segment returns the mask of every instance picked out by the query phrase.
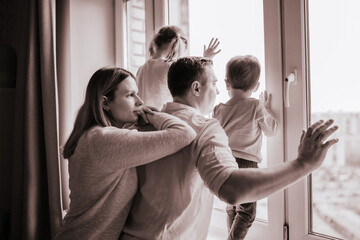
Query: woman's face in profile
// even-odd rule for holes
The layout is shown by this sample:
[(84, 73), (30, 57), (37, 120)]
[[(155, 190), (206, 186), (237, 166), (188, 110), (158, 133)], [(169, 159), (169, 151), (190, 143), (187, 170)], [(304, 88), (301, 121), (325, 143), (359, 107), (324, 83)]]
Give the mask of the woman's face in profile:
[(137, 85), (135, 81), (132, 77), (128, 77), (122, 81), (118, 86), (115, 92), (113, 101), (109, 103), (109, 110), (115, 120), (120, 123), (128, 123), (137, 122), (138, 118), (137, 112), (143, 104), (143, 102), (136, 93), (138, 93), (138, 89)]

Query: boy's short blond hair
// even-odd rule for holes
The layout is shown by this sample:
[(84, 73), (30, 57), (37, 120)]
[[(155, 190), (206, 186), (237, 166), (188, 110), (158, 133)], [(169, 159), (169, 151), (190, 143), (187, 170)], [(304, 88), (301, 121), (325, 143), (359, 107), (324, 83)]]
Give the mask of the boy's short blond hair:
[(243, 56), (235, 56), (229, 60), (226, 66), (226, 77), (231, 87), (235, 89), (241, 89), (246, 91), (256, 86), (256, 85), (259, 80), (261, 68), (260, 64), (258, 60), (255, 56), (249, 55), (245, 55)]

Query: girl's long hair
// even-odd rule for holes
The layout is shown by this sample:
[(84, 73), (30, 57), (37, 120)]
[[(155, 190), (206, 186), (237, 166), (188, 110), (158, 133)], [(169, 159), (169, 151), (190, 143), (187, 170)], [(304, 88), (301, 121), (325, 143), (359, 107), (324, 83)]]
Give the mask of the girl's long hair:
[(123, 80), (130, 76), (135, 79), (134, 75), (125, 69), (119, 68), (101, 68), (94, 73), (90, 79), (86, 91), (85, 101), (78, 112), (74, 125), (74, 127), (64, 147), (63, 154), (64, 158), (69, 159), (73, 154), (80, 138), (84, 133), (92, 127), (97, 125), (103, 127), (115, 125), (115, 121), (111, 114), (103, 109), (103, 96), (106, 97), (108, 102), (113, 101), (117, 87)]
[(163, 46), (168, 44), (172, 42), (172, 44), (171, 49), (166, 57), (165, 61), (168, 62), (172, 61), (176, 59), (182, 55), (183, 50), (181, 46), (181, 42), (182, 40), (187, 48), (187, 40), (183, 35), (182, 29), (176, 26), (166, 26), (161, 28), (157, 34), (155, 34), (150, 44), (149, 48), (149, 52), (151, 57), (155, 54), (157, 50), (162, 48)]

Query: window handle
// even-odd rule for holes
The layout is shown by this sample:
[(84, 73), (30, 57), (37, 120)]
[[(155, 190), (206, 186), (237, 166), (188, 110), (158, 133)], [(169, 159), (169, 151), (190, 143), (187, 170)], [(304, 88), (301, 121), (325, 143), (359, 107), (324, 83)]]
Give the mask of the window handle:
[(297, 77), (297, 73), (296, 69), (293, 69), (290, 73), (285, 79), (285, 86), (284, 101), (285, 107), (288, 108), (290, 107), (290, 84), (296, 84)]

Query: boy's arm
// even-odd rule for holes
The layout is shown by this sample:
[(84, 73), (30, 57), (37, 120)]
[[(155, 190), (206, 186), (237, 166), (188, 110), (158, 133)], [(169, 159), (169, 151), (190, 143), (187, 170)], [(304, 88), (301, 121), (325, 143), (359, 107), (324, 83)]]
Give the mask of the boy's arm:
[(298, 158), (275, 167), (260, 169), (238, 169), (232, 172), (228, 178), (221, 187), (219, 191), (220, 199), (234, 205), (241, 203), (256, 201), (274, 192), (284, 188), (312, 172), (322, 164), (329, 148), (339, 140), (337, 139), (332, 139), (325, 142), (325, 141), (331, 134), (337, 130), (337, 126), (330, 127), (334, 120), (328, 120), (324, 124), (322, 120), (315, 123), (306, 130), (308, 131), (303, 131), (298, 150)]
[(257, 106), (256, 115), (256, 120), (259, 125), (259, 126), (266, 136), (272, 136), (276, 133), (278, 126), (278, 122), (273, 115), (270, 109), (271, 98), (271, 94), (268, 95), (266, 90), (262, 93), (261, 93), (259, 101), (259, 105)]
[(265, 108), (262, 103), (259, 103), (259, 105), (257, 109), (256, 118), (258, 124), (261, 129), (265, 135), (265, 136), (269, 137), (275, 135), (276, 132), (278, 128), (278, 122), (272, 114), (270, 110)]

